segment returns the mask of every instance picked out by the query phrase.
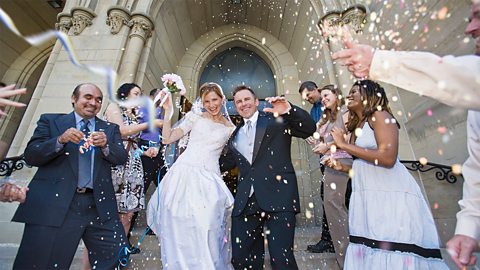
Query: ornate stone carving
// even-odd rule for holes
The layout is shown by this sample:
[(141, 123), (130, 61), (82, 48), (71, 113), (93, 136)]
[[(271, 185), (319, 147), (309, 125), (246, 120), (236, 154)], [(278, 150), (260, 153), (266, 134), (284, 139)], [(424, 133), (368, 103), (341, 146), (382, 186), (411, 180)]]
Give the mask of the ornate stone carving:
[(63, 32), (67, 34), (72, 25), (72, 18), (70, 14), (62, 12), (57, 15), (57, 23), (55, 24), (55, 28), (59, 31)]
[(147, 15), (138, 13), (134, 13), (133, 15), (132, 13), (132, 18), (129, 23), (129, 24), (132, 28), (129, 37), (137, 36), (145, 40), (152, 36), (152, 31), (154, 28), (154, 24), (152, 19)]
[(358, 32), (362, 31), (366, 21), (365, 22), (366, 13), (366, 9), (364, 6), (360, 5), (354, 5), (345, 10), (342, 14), (342, 22), (344, 25), (348, 25), (352, 27), (354, 31), (358, 33)]
[(129, 25), (130, 17), (129, 11), (126, 9), (120, 6), (115, 6), (110, 8), (109, 8), (107, 12), (107, 18), (106, 23), (109, 27), (110, 25), (110, 30), (111, 34), (115, 34), (119, 33), (123, 25)]
[(345, 26), (351, 27), (357, 33), (362, 30), (365, 24), (366, 12), (366, 8), (362, 5), (355, 5), (348, 8), (342, 12), (338, 11), (332, 11), (327, 13), (322, 17), (318, 23), (318, 25), (323, 36), (324, 36), (328, 39), (336, 35), (340, 27)]
[(71, 10), (72, 14), (73, 34), (78, 35), (88, 26), (92, 25), (92, 21), (95, 16), (96, 18), (96, 14), (91, 10), (87, 8), (79, 7), (75, 7)]

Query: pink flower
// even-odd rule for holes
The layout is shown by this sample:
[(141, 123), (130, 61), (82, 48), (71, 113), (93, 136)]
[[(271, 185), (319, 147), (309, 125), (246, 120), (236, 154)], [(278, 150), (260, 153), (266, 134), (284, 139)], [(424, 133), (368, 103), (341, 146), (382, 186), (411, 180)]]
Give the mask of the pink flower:
[(186, 90), (182, 80), (180, 76), (176, 74), (170, 73), (172, 74), (164, 74), (161, 79), (163, 83), (164, 87), (166, 87), (172, 93), (179, 92), (180, 95), (184, 95), (186, 92)]

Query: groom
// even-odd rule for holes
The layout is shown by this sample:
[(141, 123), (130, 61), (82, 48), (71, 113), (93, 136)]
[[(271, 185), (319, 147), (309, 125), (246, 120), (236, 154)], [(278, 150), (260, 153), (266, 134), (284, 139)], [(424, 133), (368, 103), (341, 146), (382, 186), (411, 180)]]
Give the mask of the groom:
[(228, 143), (227, 151), (221, 158), (222, 170), (228, 170), (236, 166), (240, 170), (234, 207), (232, 215), (232, 262), (235, 269), (263, 269), (264, 259), (264, 226), (268, 227), (265, 231), (268, 241), (268, 246), (271, 259), (271, 265), (273, 269), (298, 269), (293, 252), (296, 213), (300, 212), (300, 206), (296, 175), (291, 160), (291, 144), (292, 136), (299, 137), (304, 139), (312, 135), (316, 129), (315, 124), (307, 112), (287, 102), (284, 97), (275, 97), (268, 100), (274, 108), (266, 108), (263, 113), (258, 111), (259, 101), (253, 90), (245, 86), (238, 86), (233, 93), (235, 107), (243, 120), (234, 132)]

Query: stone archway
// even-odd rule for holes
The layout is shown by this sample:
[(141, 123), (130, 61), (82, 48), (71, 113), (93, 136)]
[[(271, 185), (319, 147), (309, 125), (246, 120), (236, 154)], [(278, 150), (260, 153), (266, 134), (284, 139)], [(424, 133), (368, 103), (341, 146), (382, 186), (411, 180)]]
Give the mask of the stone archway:
[(295, 92), (298, 82), (298, 72), (293, 58), (286, 47), (278, 40), (267, 32), (254, 26), (248, 25), (225, 25), (209, 32), (198, 39), (192, 44), (181, 60), (177, 72), (182, 77), (187, 88), (187, 98), (194, 99), (198, 85), (199, 76), (208, 61), (219, 52), (233, 46), (243, 47), (253, 51), (263, 58), (271, 68), (275, 76), (277, 88), (277, 94), (283, 94), (287, 95), (294, 93), (290, 98), (300, 102), (300, 97)]
[[(23, 52), (11, 65), (1, 80), (6, 83), (14, 83), (19, 87), (23, 87), (27, 88), (27, 94), (14, 97), (14, 101), (18, 101), (29, 105), (38, 83), (45, 67), (48, 59), (53, 49), (55, 42), (51, 41), (43, 44), (38, 47), (31, 47)], [(8, 116), (0, 119), (0, 157), (4, 159), (12, 143), (17, 134), (22, 118), (26, 112), (26, 108), (7, 107), (6, 112)], [(13, 153), (14, 156), (19, 153)]]

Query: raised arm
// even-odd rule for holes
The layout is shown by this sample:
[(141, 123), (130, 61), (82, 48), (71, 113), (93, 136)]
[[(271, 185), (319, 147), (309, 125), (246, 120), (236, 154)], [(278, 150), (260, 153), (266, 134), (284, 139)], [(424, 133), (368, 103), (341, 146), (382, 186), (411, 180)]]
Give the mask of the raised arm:
[(413, 52), (376, 50), (371, 46), (363, 44), (356, 44), (346, 39), (345, 44), (347, 49), (334, 53), (332, 57), (348, 67), (349, 71), (355, 76), (359, 78), (369, 77), (374, 80), (385, 82), (415, 93), (430, 97), (450, 106), (468, 109), (480, 109), (480, 83), (477, 78), (480, 73), (480, 57), (473, 55), (462, 56), (458, 57), (452, 56), (446, 56), (442, 57), (428, 52)]
[(472, 55), (456, 57), (454, 56), (447, 56), (441, 57), (431, 53), (425, 52), (402, 52), (382, 51), (380, 50), (375, 52), (370, 70), (370, 76), (372, 79), (382, 81), (399, 87), (411, 92), (427, 96), (450, 106), (478, 110), (480, 107), (480, 82), (478, 79), (480, 72), (480, 57)]
[(299, 137), (305, 139), (311, 136), (316, 131), (316, 127), (315, 123), (309, 114), (304, 110), (290, 103), (283, 97), (274, 97), (265, 99), (272, 105), (272, 108), (266, 108), (262, 111), (272, 113), (276, 116), (282, 116), (286, 122), (287, 121), (291, 129), (291, 134), (295, 137)]
[[(122, 138), (127, 138), (132, 135), (136, 134), (148, 128), (148, 123), (135, 124), (129, 125), (125, 125), (122, 118), (120, 109), (116, 103), (110, 103), (105, 112), (105, 116), (108, 121), (117, 124), (119, 127)], [(163, 124), (163, 120), (155, 119), (155, 126), (159, 127)]]
[(292, 104), (290, 111), (282, 116), (288, 123), (291, 129), (291, 134), (295, 137), (299, 137), (305, 139), (313, 135), (316, 130), (316, 125), (314, 121), (310, 115), (304, 110)]
[[(173, 115), (173, 105), (171, 100), (171, 96), (168, 92), (163, 94), (169, 95), (163, 105), (163, 107), (165, 111), (165, 119), (163, 120), (162, 137), (162, 143), (165, 144), (169, 144), (174, 142), (178, 140), (183, 137), (186, 133), (182, 128), (178, 127), (174, 129), (172, 129), (171, 122), (171, 115)], [(189, 118), (191, 113), (188, 113), (185, 117), (185, 121), (189, 121)]]
[[(364, 126), (370, 124), (374, 131), (375, 138), (377, 145), (377, 149), (366, 149), (346, 142), (344, 136), (344, 131), (336, 127), (332, 128), (332, 135), (337, 146), (347, 152), (351, 155), (356, 157), (383, 167), (390, 168), (394, 166), (398, 155), (398, 138), (399, 134), (397, 125), (390, 121), (392, 117), (389, 113), (382, 111), (376, 111)], [(386, 120), (389, 122), (387, 125)]]

